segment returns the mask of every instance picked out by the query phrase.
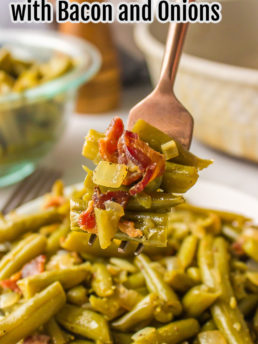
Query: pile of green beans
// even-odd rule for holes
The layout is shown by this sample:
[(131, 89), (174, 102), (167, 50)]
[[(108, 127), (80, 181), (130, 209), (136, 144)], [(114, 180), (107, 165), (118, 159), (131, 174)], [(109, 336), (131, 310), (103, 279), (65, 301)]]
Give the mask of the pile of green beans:
[[(255, 259), (258, 248), (258, 228), (250, 224), (250, 220), (241, 215), (198, 208), (185, 204), (177, 206), (169, 214), (168, 246), (163, 248), (146, 247), (141, 255), (134, 257), (134, 250), (137, 244), (132, 242), (125, 253), (119, 253), (120, 240), (114, 239), (111, 245), (105, 250), (100, 249), (98, 240), (90, 247), (88, 243), (90, 234), (80, 232), (70, 231), (69, 214), (69, 200), (63, 196), (60, 182), (55, 187), (53, 193), (46, 198), (43, 205), (49, 203), (49, 197), (59, 197), (60, 204), (55, 207), (42, 209), (30, 215), (12, 215), (0, 218), (0, 344), (185, 344), (258, 344), (258, 274)], [(44, 257), (44, 269), (34, 271), (36, 257)], [(132, 201), (129, 206), (133, 210), (135, 205)]]
[[(76, 62), (69, 56), (59, 53), (54, 54), (46, 61), (44, 57), (42, 61), (31, 61), (18, 59), (14, 53), (3, 46), (0, 50), (0, 98), (2, 98), (0, 106), (0, 160), (1, 168), (6, 169), (10, 169), (12, 163), (16, 164), (25, 160), (37, 159), (45, 153), (56, 141), (62, 130), (66, 120), (67, 104), (69, 97), (65, 91), (51, 97), (43, 95), (46, 92), (41, 92), (41, 96), (36, 99), (25, 95), (26, 92), (63, 76), (73, 70)], [(17, 100), (8, 99), (11, 95), (15, 96)]]

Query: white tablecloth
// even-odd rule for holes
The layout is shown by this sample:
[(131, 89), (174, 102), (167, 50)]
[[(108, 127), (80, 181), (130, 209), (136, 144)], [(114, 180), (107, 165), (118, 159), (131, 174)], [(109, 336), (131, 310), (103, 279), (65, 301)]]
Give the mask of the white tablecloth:
[[(63, 179), (66, 185), (74, 184), (83, 180), (85, 174), (81, 166), (87, 162), (81, 155), (81, 151), (84, 138), (90, 128), (94, 128), (101, 131), (105, 130), (111, 119), (114, 115), (119, 115), (125, 120), (131, 106), (147, 94), (148, 90), (144, 87), (140, 87), (127, 90), (124, 95), (124, 99), (120, 108), (113, 112), (99, 115), (75, 115), (71, 116), (68, 126), (62, 138), (53, 150), (45, 159), (43, 163), (44, 165), (53, 167), (62, 171), (63, 175)], [(211, 149), (194, 140), (191, 148), (192, 152), (204, 158), (212, 158), (215, 163), (206, 170), (201, 172), (201, 178), (211, 181), (217, 182), (237, 189), (253, 195), (258, 198), (258, 165), (245, 161), (231, 157)], [(0, 210), (4, 203), (14, 186), (0, 189)]]

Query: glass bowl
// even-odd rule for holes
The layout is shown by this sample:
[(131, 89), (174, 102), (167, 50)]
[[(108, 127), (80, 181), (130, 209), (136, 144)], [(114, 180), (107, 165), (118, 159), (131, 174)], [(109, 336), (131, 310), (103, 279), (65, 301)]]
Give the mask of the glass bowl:
[(0, 30), (0, 46), (8, 49), (16, 58), (41, 62), (47, 61), (55, 54), (60, 52), (73, 58), (76, 66), (69, 72), (54, 80), (20, 93), (12, 93), (0, 97), (0, 187), (6, 186), (15, 183), (31, 173), (40, 160), (52, 149), (64, 130), (68, 117), (74, 110), (77, 92), (79, 87), (91, 79), (98, 71), (102, 60), (97, 50), (90, 44), (77, 38), (47, 31), (15, 30)]

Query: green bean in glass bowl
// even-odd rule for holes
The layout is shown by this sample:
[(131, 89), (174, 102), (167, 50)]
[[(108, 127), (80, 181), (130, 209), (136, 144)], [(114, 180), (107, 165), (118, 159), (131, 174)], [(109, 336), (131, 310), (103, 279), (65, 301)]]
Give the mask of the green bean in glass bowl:
[(0, 33), (0, 187), (15, 183), (31, 173), (40, 160), (49, 152), (61, 136), (64, 130), (68, 117), (74, 109), (77, 91), (80, 86), (90, 80), (98, 71), (101, 61), (100, 56), (96, 49), (88, 43), (73, 37), (63, 35), (53, 32), (43, 32), (19, 30), (5, 30)]

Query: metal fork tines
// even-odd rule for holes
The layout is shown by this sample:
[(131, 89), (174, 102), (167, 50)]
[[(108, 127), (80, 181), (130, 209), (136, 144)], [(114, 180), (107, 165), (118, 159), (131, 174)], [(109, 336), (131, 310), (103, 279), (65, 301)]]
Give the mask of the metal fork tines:
[[(118, 248), (118, 252), (122, 254), (125, 254), (128, 247), (129, 243), (128, 241), (122, 241), (119, 247)], [(140, 242), (136, 249), (134, 253), (136, 256), (141, 254), (144, 248), (144, 245), (141, 243)], [(95, 234), (91, 234), (88, 243), (88, 245), (91, 246), (93, 245), (97, 238), (97, 235)]]
[(41, 167), (36, 170), (29, 176), (22, 181), (18, 185), (14, 190), (6, 202), (1, 211), (2, 214), (6, 214), (11, 211), (15, 209), (21, 205), (29, 201), (41, 196), (46, 193), (50, 191), (52, 186), (55, 181), (61, 177), (61, 172), (56, 170)]

